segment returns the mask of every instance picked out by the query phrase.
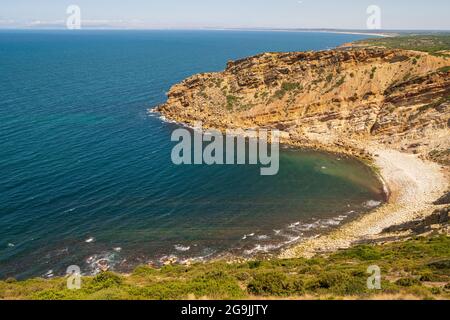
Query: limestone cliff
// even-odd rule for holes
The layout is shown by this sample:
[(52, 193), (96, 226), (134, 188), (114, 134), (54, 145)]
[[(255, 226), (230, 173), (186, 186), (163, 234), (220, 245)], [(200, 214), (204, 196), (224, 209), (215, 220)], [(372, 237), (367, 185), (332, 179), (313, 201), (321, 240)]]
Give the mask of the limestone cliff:
[(156, 109), (169, 119), (190, 124), (201, 120), (206, 127), (225, 128), (250, 128), (255, 127), (276, 128), (282, 130), (284, 138), (291, 143), (310, 145), (318, 144), (339, 147), (362, 143), (368, 139), (422, 155), (444, 163), (449, 163), (450, 134), (450, 59), (418, 51), (376, 48), (341, 48), (333, 50), (313, 52), (267, 53), (228, 63), (225, 71), (195, 75), (172, 87), (168, 94), (168, 101)]

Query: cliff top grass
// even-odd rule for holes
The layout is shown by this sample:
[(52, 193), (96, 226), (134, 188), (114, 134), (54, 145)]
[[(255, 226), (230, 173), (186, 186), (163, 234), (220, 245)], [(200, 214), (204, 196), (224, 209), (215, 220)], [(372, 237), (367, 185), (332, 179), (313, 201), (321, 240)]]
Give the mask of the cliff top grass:
[(436, 55), (445, 56), (450, 56), (450, 52), (444, 52), (450, 50), (450, 33), (445, 34), (435, 35), (419, 35), (403, 36), (380, 38), (375, 38), (357, 41), (355, 43), (356, 45), (369, 46), (380, 46), (392, 49), (399, 49), (419, 51), (425, 52)]
[[(172, 265), (157, 269), (146, 266), (137, 267), (132, 274), (122, 275), (110, 272), (102, 273), (94, 277), (83, 277), (81, 289), (77, 290), (66, 289), (66, 278), (56, 278), (48, 280), (38, 278), (21, 281), (10, 279), (0, 282), (0, 299), (198, 299), (202, 298), (215, 299), (244, 299), (259, 298), (282, 299), (309, 298), (310, 299), (381, 298), (450, 299), (450, 236), (437, 236), (426, 238), (417, 238), (403, 242), (381, 245), (361, 245), (326, 256), (320, 256), (310, 259), (305, 258), (285, 260), (275, 259), (263, 261), (253, 261), (242, 263), (228, 263), (224, 261), (194, 264), (190, 266)], [(367, 267), (377, 265), (381, 270), (381, 290), (368, 290), (367, 285)]]

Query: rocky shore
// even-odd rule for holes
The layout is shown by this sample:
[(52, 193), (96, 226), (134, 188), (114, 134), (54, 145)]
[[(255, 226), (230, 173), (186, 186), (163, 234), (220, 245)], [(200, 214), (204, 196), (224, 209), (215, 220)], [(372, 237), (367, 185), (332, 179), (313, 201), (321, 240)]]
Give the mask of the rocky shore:
[(300, 147), (307, 147), (348, 154), (370, 162), (378, 169), (390, 193), (389, 201), (385, 206), (326, 235), (297, 244), (282, 253), (282, 257), (310, 256), (317, 252), (331, 251), (351, 246), (355, 242), (379, 239), (387, 235), (382, 231), (394, 226), (430, 216), (440, 205), (432, 204), (447, 191), (449, 186), (450, 144), (450, 60), (446, 57), (416, 51), (380, 48), (357, 48), (349, 47), (317, 52), (267, 53), (228, 63), (224, 72), (195, 75), (174, 86), (169, 92), (167, 102), (156, 109), (168, 119), (188, 124), (201, 121), (205, 127), (223, 130), (230, 128), (265, 128), (282, 130), (281, 142)]
[(430, 216), (439, 207), (432, 203), (448, 188), (448, 177), (445, 170), (439, 165), (427, 160), (422, 160), (414, 155), (404, 153), (381, 146), (367, 146), (374, 156), (374, 162), (389, 189), (389, 199), (387, 204), (332, 232), (317, 238), (306, 241), (284, 251), (280, 257), (287, 258), (301, 256), (310, 257), (319, 252), (329, 252), (348, 247), (355, 243), (372, 241), (382, 241), (387, 238), (394, 239), (400, 239), (402, 235), (409, 234), (407, 228), (401, 235), (400, 231), (390, 227), (403, 224)]

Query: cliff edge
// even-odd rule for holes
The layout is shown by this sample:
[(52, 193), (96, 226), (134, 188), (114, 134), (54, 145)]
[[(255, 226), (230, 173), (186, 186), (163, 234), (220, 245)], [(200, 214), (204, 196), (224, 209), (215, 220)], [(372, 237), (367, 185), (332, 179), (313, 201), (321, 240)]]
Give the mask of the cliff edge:
[(275, 128), (282, 131), (281, 142), (293, 145), (310, 147), (342, 152), (369, 159), (378, 167), (390, 193), (390, 198), (386, 205), (330, 233), (317, 238), (306, 240), (283, 252), (282, 257), (310, 256), (318, 252), (329, 251), (347, 247), (359, 241), (377, 241), (388, 236), (383, 231), (393, 226), (429, 216), (437, 209), (433, 202), (448, 190), (449, 182), (448, 168), (450, 160), (450, 59), (445, 54), (383, 47), (356, 46), (316, 52), (266, 53), (236, 61), (230, 61), (223, 72), (197, 74), (172, 87), (168, 94), (167, 102), (155, 109), (168, 119), (192, 125), (197, 121), (202, 121), (204, 127), (220, 129), (235, 128)]
[(207, 73), (195, 75), (172, 87), (169, 92), (167, 102), (156, 109), (167, 118), (192, 125), (196, 121), (202, 121), (206, 127), (223, 128), (247, 128), (260, 127), (281, 129), (287, 142), (305, 145), (321, 145), (329, 147), (357, 147), (354, 142), (372, 140), (399, 150), (411, 152), (446, 164), (450, 164), (449, 140), (450, 116), (450, 59), (416, 51), (379, 48), (342, 48), (333, 50), (314, 52), (266, 53), (236, 61), (230, 61), (225, 71), (216, 73)]

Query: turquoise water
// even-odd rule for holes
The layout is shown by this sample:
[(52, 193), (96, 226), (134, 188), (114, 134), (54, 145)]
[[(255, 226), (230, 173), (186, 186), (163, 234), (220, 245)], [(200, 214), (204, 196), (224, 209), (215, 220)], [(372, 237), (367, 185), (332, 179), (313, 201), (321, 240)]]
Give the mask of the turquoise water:
[(370, 170), (354, 160), (321, 153), (286, 149), (282, 151), (279, 175), (271, 177), (261, 177), (256, 166), (173, 166), (170, 159), (170, 135), (176, 125), (164, 122), (146, 111), (163, 101), (170, 86), (195, 73), (222, 70), (227, 61), (267, 51), (286, 51), (327, 49), (362, 37), (328, 33), (143, 31), (0, 31), (0, 278), (11, 276), (20, 277), (61, 275), (69, 265), (79, 265), (84, 273), (93, 273), (102, 259), (115, 270), (126, 271), (141, 263), (158, 262), (172, 254), (181, 259), (214, 257), (228, 252), (247, 255), (270, 252), (299, 239), (328, 230), (368, 210), (383, 200), (381, 185)]

